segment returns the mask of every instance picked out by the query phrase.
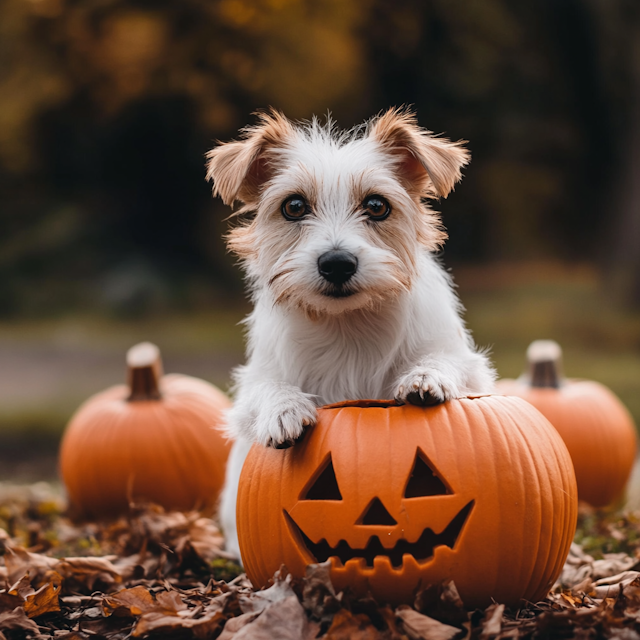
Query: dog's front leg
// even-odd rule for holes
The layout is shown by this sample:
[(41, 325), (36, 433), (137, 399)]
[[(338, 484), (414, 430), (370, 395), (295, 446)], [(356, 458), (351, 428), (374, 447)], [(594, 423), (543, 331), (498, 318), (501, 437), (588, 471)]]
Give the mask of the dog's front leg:
[(429, 405), (438, 404), (448, 400), (473, 394), (492, 393), (495, 374), (486, 356), (481, 353), (471, 352), (464, 354), (435, 354), (422, 359), (400, 377), (396, 384), (395, 398), (399, 401), (419, 405)]
[(236, 525), (236, 504), (239, 480), (244, 461), (253, 443), (257, 443), (261, 445), (279, 447), (288, 446), (301, 436), (305, 427), (315, 424), (317, 413), (314, 397), (304, 393), (298, 388), (282, 382), (268, 381), (256, 382), (245, 367), (236, 372), (236, 395), (233, 408), (227, 412), (227, 431), (235, 440), (227, 465), (225, 484), (222, 492), (219, 515), (225, 538), (227, 552), (240, 559), (240, 553)]
[(301, 436), (305, 428), (316, 423), (317, 412), (314, 395), (304, 393), (297, 387), (287, 383), (275, 381), (250, 382), (246, 379), (239, 385), (233, 408), (228, 413), (228, 429), (231, 434), (248, 441), (278, 448), (290, 446)]

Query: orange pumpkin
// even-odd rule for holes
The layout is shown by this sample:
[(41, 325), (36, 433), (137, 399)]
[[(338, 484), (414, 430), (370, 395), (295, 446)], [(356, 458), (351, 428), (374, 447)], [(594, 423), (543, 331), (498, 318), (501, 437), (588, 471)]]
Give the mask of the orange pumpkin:
[(99, 518), (124, 513), (132, 502), (151, 501), (169, 509), (185, 510), (214, 507), (223, 482), (229, 447), (227, 440), (215, 427), (221, 424), (222, 412), (232, 404), (222, 391), (202, 380), (178, 374), (162, 376), (159, 349), (150, 343), (142, 343), (129, 350), (127, 355), (129, 384), (112, 387), (88, 399), (73, 416), (63, 437), (60, 453), (60, 469), (73, 511), (79, 516)]
[(552, 341), (540, 340), (532, 343), (527, 351), (528, 371), (517, 380), (504, 379), (498, 382), (497, 387), (502, 394), (518, 396), (528, 401), (546, 416), (559, 432), (569, 450), (575, 469), (579, 498), (596, 507), (604, 507), (622, 496), (634, 463), (637, 447), (635, 426), (629, 413), (621, 402), (608, 388), (594, 381), (565, 379), (561, 371), (562, 352), (559, 345)]
[(246, 459), (240, 480), (237, 509), (240, 550), (246, 571), (254, 586), (265, 586), (283, 562), (294, 576), (303, 577), (306, 565), (331, 559), (330, 575), (337, 589), (349, 587), (362, 596), (370, 591), (378, 601), (392, 604), (411, 603), (419, 589), (453, 578), (467, 607), (486, 606), (492, 599), (516, 606), (522, 598), (534, 601), (544, 597), (559, 574), (567, 555), (576, 528), (577, 508), (576, 485), (570, 457), (557, 432), (539, 412), (521, 399), (486, 396), (449, 401), (436, 407), (399, 406), (391, 401), (355, 401), (321, 407), (317, 423), (296, 446), (282, 451), (254, 445)]

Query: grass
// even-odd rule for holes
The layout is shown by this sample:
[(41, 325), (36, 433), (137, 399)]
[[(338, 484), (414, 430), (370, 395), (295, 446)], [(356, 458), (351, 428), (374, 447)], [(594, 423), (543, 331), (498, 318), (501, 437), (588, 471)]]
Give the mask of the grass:
[(460, 294), (467, 309), (466, 320), (478, 344), (489, 346), (500, 377), (517, 377), (524, 368), (526, 347), (534, 339), (554, 339), (563, 346), (565, 374), (569, 377), (596, 380), (611, 388), (629, 408), (636, 422), (640, 425), (640, 312), (627, 310), (610, 298), (603, 281), (596, 270), (586, 265), (568, 267), (564, 265), (547, 263), (485, 268), (463, 268), (455, 271)]

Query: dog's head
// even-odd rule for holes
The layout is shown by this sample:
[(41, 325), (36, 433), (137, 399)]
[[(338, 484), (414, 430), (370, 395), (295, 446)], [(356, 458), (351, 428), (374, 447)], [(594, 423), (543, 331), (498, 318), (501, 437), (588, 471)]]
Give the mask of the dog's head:
[(370, 306), (410, 289), (416, 276), (419, 252), (438, 249), (446, 237), (436, 214), (425, 204), (426, 199), (447, 196), (461, 176), (461, 169), (470, 158), (460, 143), (453, 143), (418, 127), (414, 114), (394, 108), (349, 132), (337, 131), (331, 121), (321, 126), (317, 120), (304, 124), (293, 124), (276, 111), (262, 114), (258, 126), (246, 129), (241, 140), (223, 144), (208, 152), (208, 178), (214, 181), (214, 192), (230, 205), (239, 200), (244, 204), (239, 213), (249, 214), (247, 219), (228, 234), (228, 245), (242, 260), (252, 283), (258, 290), (269, 289), (278, 304), (297, 306), (312, 316), (341, 313)]

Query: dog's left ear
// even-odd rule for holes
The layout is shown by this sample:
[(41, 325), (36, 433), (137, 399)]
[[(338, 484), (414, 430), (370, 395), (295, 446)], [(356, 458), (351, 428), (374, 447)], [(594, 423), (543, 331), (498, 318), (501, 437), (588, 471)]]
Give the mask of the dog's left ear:
[(461, 178), (461, 169), (470, 161), (470, 154), (462, 145), (464, 141), (454, 142), (435, 136), (430, 132), (418, 126), (415, 114), (403, 109), (390, 109), (370, 123), (368, 136), (382, 146), (387, 153), (397, 157), (399, 177), (410, 190), (417, 191), (420, 196), (446, 197)]
[(248, 205), (257, 201), (263, 184), (272, 177), (271, 153), (275, 148), (285, 146), (295, 133), (294, 127), (283, 115), (275, 110), (258, 114), (259, 120), (258, 124), (243, 131), (243, 139), (221, 144), (207, 153), (207, 170), (206, 179), (214, 181), (213, 194), (221, 197), (226, 204), (232, 205), (237, 199)]

